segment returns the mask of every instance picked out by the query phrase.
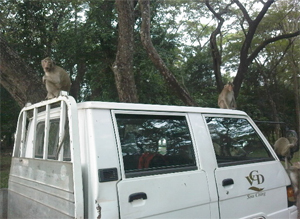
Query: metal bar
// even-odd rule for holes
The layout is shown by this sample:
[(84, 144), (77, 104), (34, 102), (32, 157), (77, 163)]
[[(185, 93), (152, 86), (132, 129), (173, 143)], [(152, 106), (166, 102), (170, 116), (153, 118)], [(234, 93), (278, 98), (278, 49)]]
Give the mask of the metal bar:
[(33, 113), (32, 125), (33, 127), (33, 133), (32, 148), (32, 153), (31, 157), (33, 158), (35, 157), (36, 139), (36, 132), (37, 126), (36, 128), (37, 122), (37, 110), (38, 112), (37, 108), (34, 108)]
[(63, 142), (65, 138), (66, 133), (65, 132), (66, 114), (66, 105), (64, 101), (61, 101), (60, 121), (59, 128), (59, 135), (58, 148), (56, 153), (58, 154), (58, 159), (59, 161), (63, 161), (63, 159), (64, 147)]
[(24, 157), (25, 152), (25, 148), (23, 147), (25, 147), (26, 135), (27, 132), (26, 131), (27, 115), (27, 111), (24, 111), (23, 114), (22, 120), (21, 137), (20, 152), (20, 157)]
[[(71, 157), (71, 161), (73, 164), (73, 174), (74, 188), (82, 188), (82, 175), (81, 158), (80, 147), (79, 136), (78, 119), (77, 104), (74, 98), (70, 98), (68, 102), (67, 101), (68, 113), (69, 128), (70, 136), (70, 145)], [(83, 202), (83, 190), (81, 189), (74, 189), (75, 207), (75, 218), (79, 218), (83, 217), (84, 214), (83, 209), (84, 209)]]
[(43, 155), (43, 159), (47, 159), (48, 155), (48, 146), (49, 138), (50, 122), (50, 118), (49, 120), (50, 114), (50, 105), (48, 104), (47, 103), (46, 108), (45, 121), (44, 138)]

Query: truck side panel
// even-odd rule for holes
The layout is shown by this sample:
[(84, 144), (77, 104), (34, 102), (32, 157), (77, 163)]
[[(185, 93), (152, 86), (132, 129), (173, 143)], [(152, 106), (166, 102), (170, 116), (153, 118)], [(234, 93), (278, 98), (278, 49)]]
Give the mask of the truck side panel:
[(22, 217), (29, 218), (74, 218), (74, 197), (73, 184), (72, 163), (23, 158), (13, 158), (12, 161), (9, 183), (8, 204), (8, 218), (18, 218)]
[[(117, 181), (121, 179), (120, 172), (120, 166), (118, 158), (118, 154), (112, 121), (110, 111), (108, 110), (88, 109), (84, 111), (79, 109), (79, 126), (81, 138), (81, 157), (83, 173), (83, 180), (85, 200), (85, 218), (96, 218), (101, 216), (101, 218), (119, 218), (117, 194)], [(117, 169), (116, 175), (117, 179), (103, 182), (99, 178), (99, 172), (104, 171), (104, 172), (108, 169)]]
[(8, 218), (83, 218), (83, 195), (82, 176), (80, 156), (78, 124), (77, 105), (74, 98), (63, 95), (56, 98), (24, 107), (20, 113), (18, 121), (11, 167), (8, 192)]

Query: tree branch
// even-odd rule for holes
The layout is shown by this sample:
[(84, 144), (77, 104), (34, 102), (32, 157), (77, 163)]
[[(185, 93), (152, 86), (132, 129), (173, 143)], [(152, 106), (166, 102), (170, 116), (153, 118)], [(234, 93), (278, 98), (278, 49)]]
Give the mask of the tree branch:
[(8, 91), (18, 104), (22, 107), (28, 102), (35, 103), (45, 99), (46, 93), (45, 87), (42, 82), (42, 79), (37, 76), (37, 75), (23, 60), (13, 49), (9, 47), (7, 43), (1, 35), (0, 36), (0, 72), (0, 82), (4, 88)]
[(243, 5), (238, 1), (240, 0), (233, 0), (235, 4), (239, 7), (243, 14), (245, 19), (246, 19), (249, 24), (252, 23), (253, 20), (251, 19), (247, 11)]
[[(244, 42), (243, 43), (240, 53), (240, 62), (236, 76), (233, 83), (234, 83), (234, 92), (236, 97), (238, 96), (244, 77), (245, 71), (246, 73), (251, 62), (255, 57), (255, 56), (249, 58), (248, 53), (249, 55), (249, 49), (253, 40), (255, 33), (260, 22), (271, 5), (274, 1), (275, 0), (269, 0), (265, 3), (262, 3), (265, 5), (254, 20), (251, 20), (248, 13), (241, 3), (237, 0), (233, 0), (238, 6), (244, 15), (249, 24), (248, 32), (246, 33)], [(258, 53), (261, 49), (256, 53), (256, 56)]]
[(248, 58), (247, 61), (249, 63), (251, 63), (253, 60), (258, 54), (261, 50), (265, 48), (268, 44), (284, 39), (286, 39), (294, 37), (300, 35), (300, 30), (297, 31), (293, 33), (287, 34), (283, 34), (266, 40), (261, 43), (253, 52)]
[(226, 6), (222, 12), (216, 12), (211, 6), (209, 0), (206, 0), (205, 3), (207, 7), (219, 21), (217, 26), (215, 30), (212, 33), (210, 37), (210, 44), (213, 62), (213, 66), (217, 84), (218, 91), (221, 92), (223, 88), (223, 84), (222, 79), (221, 72), (222, 56), (217, 44), (217, 35), (221, 34), (221, 29), (225, 20), (222, 17), (222, 15), (228, 12), (228, 10), (229, 6), (233, 4), (232, 2)]
[(185, 104), (193, 106), (197, 106), (197, 104), (189, 94), (179, 83), (172, 73), (167, 67), (164, 62), (159, 55), (152, 43), (151, 37), (150, 34), (150, 1), (148, 0), (139, 0), (139, 2), (141, 9), (142, 21), (140, 34), (142, 43), (149, 57), (155, 66), (160, 72), (164, 78), (167, 83), (167, 85), (173, 89), (176, 94)]
[(256, 23), (256, 27), (258, 24), (263, 18), (266, 13), (271, 5), (273, 4), (275, 0), (269, 0), (265, 3), (264, 4), (264, 5), (262, 9), (258, 15), (255, 19), (254, 22)]

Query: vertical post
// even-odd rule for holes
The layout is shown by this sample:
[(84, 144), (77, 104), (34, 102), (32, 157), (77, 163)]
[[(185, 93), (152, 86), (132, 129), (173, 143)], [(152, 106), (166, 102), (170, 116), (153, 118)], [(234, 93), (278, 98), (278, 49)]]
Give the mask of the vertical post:
[(24, 111), (23, 114), (22, 120), (21, 137), (20, 152), (20, 157), (24, 157), (25, 153), (25, 147), (26, 135), (27, 131), (26, 133), (27, 114), (27, 111)]
[(33, 111), (33, 121), (32, 119), (33, 133), (32, 148), (32, 156), (30, 157), (34, 158), (35, 156), (36, 139), (36, 133), (37, 117), (37, 108), (35, 107)]
[[(67, 113), (69, 123), (70, 141), (71, 162), (73, 163), (73, 174), (74, 188), (83, 188), (82, 181), (82, 171), (81, 160), (79, 134), (79, 130), (78, 123), (79, 125), (78, 116), (77, 105), (74, 99), (75, 98), (69, 98), (69, 100), (67, 103), (66, 101), (68, 114)], [(84, 217), (84, 213), (83, 208), (84, 210), (83, 199), (83, 190), (81, 189), (74, 189), (74, 195), (75, 201), (74, 199), (75, 209), (75, 218), (82, 218)], [(83, 137), (85, 136), (80, 136)]]
[(50, 118), (49, 120), (50, 114), (50, 105), (48, 104), (46, 105), (45, 118), (45, 123), (44, 138), (43, 155), (43, 159), (47, 159), (48, 157), (48, 146), (49, 136), (50, 122)]
[(16, 132), (14, 136), (15, 139), (13, 151), (13, 157), (19, 157), (20, 153), (20, 145), (21, 131), (22, 123), (21, 119), (23, 115), (23, 113), (22, 111), (19, 115), (18, 120)]
[(59, 138), (57, 152), (56, 152), (58, 155), (58, 159), (59, 161), (63, 161), (64, 146), (63, 142), (65, 138), (66, 132), (65, 134), (66, 129), (65, 131), (66, 116), (66, 105), (64, 101), (61, 101), (60, 121), (59, 128)]

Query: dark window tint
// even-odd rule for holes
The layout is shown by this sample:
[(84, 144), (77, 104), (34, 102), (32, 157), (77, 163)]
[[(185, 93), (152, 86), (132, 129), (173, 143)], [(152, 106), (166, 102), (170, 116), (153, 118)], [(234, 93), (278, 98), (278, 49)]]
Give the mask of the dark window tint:
[(196, 169), (196, 165), (194, 152), (190, 134), (186, 119), (184, 116), (167, 116), (145, 115), (117, 114), (116, 116), (122, 152), (126, 176), (129, 177), (182, 171)]
[(261, 162), (265, 161), (274, 160), (268, 149), (256, 131), (246, 119), (238, 118), (229, 118), (211, 117), (207, 117), (206, 120), (211, 136), (217, 160), (219, 166), (224, 166), (257, 162)]
[[(47, 159), (57, 159), (58, 154), (57, 153), (59, 149), (58, 140), (59, 142), (59, 119), (54, 119), (56, 120), (50, 120), (50, 125), (48, 143), (48, 155)], [(45, 127), (45, 122), (43, 121), (44, 122), (40, 122), (37, 124), (36, 137), (36, 142), (35, 157), (38, 158), (43, 158), (44, 145)], [(63, 140), (64, 148), (64, 156), (63, 160), (65, 161), (69, 161), (70, 159), (70, 149), (69, 130), (67, 126), (66, 125), (65, 133), (64, 142)]]

